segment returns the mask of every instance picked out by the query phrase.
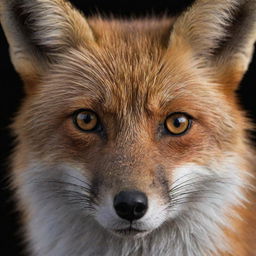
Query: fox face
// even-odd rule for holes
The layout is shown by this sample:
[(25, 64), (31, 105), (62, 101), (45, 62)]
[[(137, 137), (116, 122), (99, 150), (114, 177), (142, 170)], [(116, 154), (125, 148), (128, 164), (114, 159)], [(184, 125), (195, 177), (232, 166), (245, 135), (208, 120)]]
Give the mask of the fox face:
[[(253, 155), (245, 131), (252, 128), (236, 101), (235, 91), (249, 63), (255, 39), (255, 1), (198, 1), (180, 17), (159, 19), (122, 21), (93, 18), (87, 20), (67, 3), (61, 0), (3, 1), (0, 5), (1, 21), (10, 45), (12, 61), (25, 83), (27, 95), (13, 125), (18, 144), (13, 159), (13, 184), (16, 189), (20, 208), (24, 214), (25, 229), (32, 255), (197, 255), (233, 255), (240, 250), (240, 255), (254, 255), (240, 244), (232, 245), (233, 229), (242, 230), (238, 235), (244, 236), (242, 225), (235, 219), (241, 214), (239, 209), (246, 204), (249, 220), (255, 211), (250, 205), (253, 173)], [(237, 32), (241, 38), (237, 42)], [(255, 232), (255, 224), (250, 227)]]

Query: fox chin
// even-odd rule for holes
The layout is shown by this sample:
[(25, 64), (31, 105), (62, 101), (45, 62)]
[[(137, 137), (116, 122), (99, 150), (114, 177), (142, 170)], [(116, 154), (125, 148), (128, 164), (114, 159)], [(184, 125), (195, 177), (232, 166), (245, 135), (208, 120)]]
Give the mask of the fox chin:
[(16, 139), (16, 146), (11, 159), (11, 183), (22, 219), (22, 232), (28, 255), (35, 256), (247, 256), (256, 256), (256, 194), (255, 187), (256, 167), (255, 151), (248, 137), (248, 130), (253, 130), (253, 125), (239, 105), (236, 95), (236, 91), (251, 60), (256, 39), (256, 0), (197, 0), (181, 14), (175, 17), (135, 19), (124, 20), (96, 17), (86, 18), (68, 2), (63, 0), (0, 0), (0, 21), (9, 44), (12, 63), (23, 80), (26, 95), (11, 127)]

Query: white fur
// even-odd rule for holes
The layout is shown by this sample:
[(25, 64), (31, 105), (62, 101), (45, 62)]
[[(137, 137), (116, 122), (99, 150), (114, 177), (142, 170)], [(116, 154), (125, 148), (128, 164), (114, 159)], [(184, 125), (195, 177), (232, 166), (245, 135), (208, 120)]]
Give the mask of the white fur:
[[(183, 182), (190, 182), (189, 186), (185, 186), (176, 194), (180, 197), (184, 191), (193, 190), (192, 195), (185, 195), (185, 203), (179, 206), (174, 204), (171, 208), (161, 206), (156, 200), (149, 198), (150, 210), (138, 223), (139, 228), (148, 228), (151, 232), (144, 237), (136, 238), (129, 237), (123, 238), (114, 235), (107, 229), (116, 224), (126, 226), (113, 212), (111, 198), (107, 194), (103, 201), (104, 203), (94, 210), (86, 210), (82, 202), (76, 202), (68, 201), (69, 197), (64, 196), (59, 192), (72, 189), (70, 185), (65, 186), (51, 181), (62, 181), (77, 184), (76, 190), (88, 180), (78, 169), (65, 166), (44, 167), (37, 164), (32, 166), (19, 177), (22, 184), (19, 188), (18, 193), (29, 214), (30, 220), (27, 227), (27, 231), (32, 255), (43, 256), (87, 256), (92, 255), (115, 256), (153, 256), (157, 255), (166, 256), (210, 256), (219, 249), (228, 251), (230, 249), (223, 236), (221, 227), (230, 225), (225, 213), (230, 213), (231, 206), (241, 204), (244, 199), (241, 189), (244, 185), (242, 176), (245, 171), (238, 169), (239, 156), (233, 155), (226, 155), (221, 161), (210, 163), (206, 166), (200, 166), (192, 163), (184, 165), (174, 170), (174, 181), (172, 186), (179, 185)], [(198, 194), (195, 190), (200, 190), (202, 194)]]

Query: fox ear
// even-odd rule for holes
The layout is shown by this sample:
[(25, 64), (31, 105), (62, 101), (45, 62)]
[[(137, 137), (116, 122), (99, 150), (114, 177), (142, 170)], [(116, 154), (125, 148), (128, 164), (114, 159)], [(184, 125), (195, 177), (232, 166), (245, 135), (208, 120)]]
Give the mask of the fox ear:
[(194, 4), (177, 19), (174, 25), (172, 35), (171, 33), (170, 47), (180, 47), (185, 45), (192, 53), (193, 58), (196, 59), (200, 68), (206, 67), (212, 70), (217, 82), (225, 85), (225, 91), (236, 90), (250, 62), (253, 53), (254, 43), (256, 39), (256, 0), (196, 0)]
[(49, 67), (49, 64), (58, 62), (58, 56), (69, 48), (74, 47), (78, 47), (79, 45), (93, 41), (93, 34), (84, 17), (69, 4), (63, 0), (0, 0), (0, 20), (10, 46), (10, 50), (11, 58), (16, 70), (27, 84), (33, 84), (38, 77)]

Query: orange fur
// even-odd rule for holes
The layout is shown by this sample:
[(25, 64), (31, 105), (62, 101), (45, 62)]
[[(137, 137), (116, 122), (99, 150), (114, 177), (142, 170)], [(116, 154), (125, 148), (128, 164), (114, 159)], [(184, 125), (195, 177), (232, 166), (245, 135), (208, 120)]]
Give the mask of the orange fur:
[[(240, 52), (234, 58), (229, 49), (223, 48), (224, 55), (207, 52), (207, 48), (217, 49), (215, 40), (204, 38), (207, 22), (211, 23), (215, 16), (221, 19), (219, 12), (223, 11), (223, 17), (233, 10), (236, 1), (229, 1), (225, 4), (221, 1), (215, 0), (215, 6), (222, 6), (212, 18), (208, 15), (209, 7), (214, 8), (210, 1), (197, 1), (193, 7), (180, 17), (176, 18), (129, 20), (106, 20), (99, 18), (92, 18), (85, 21), (81, 15), (61, 0), (41, 1), (62, 7), (67, 25), (59, 28), (63, 33), (51, 43), (52, 52), (40, 52), (37, 56), (31, 51), (23, 51), (23, 59), (14, 53), (12, 58), (15, 66), (27, 85), (27, 95), (12, 127), (17, 139), (17, 146), (13, 158), (13, 183), (15, 188), (21, 187), (24, 181), (22, 175), (32, 162), (39, 162), (46, 166), (60, 165), (64, 162), (76, 167), (82, 175), (86, 175), (93, 182), (99, 194), (109, 193), (113, 196), (123, 189), (143, 190), (149, 197), (154, 195), (163, 206), (166, 187), (174, 181), (173, 170), (187, 163), (192, 163), (202, 166), (211, 161), (222, 161), (226, 152), (231, 152), (242, 157), (238, 167), (249, 172), (255, 179), (255, 154), (247, 138), (246, 130), (252, 126), (238, 105), (234, 92), (250, 60), (243, 56), (243, 48), (248, 48), (248, 52), (252, 52), (253, 33), (249, 28), (241, 50), (231, 39), (231, 47)], [(242, 188), (247, 200), (243, 206), (237, 205), (231, 207), (240, 217), (229, 216), (233, 230), (229, 227), (222, 227), (233, 252), (227, 254), (224, 250), (210, 256), (255, 256), (256, 218), (256, 198), (255, 191), (250, 191), (249, 186)], [(107, 131), (106, 137), (101, 138), (97, 133), (83, 133), (74, 127), (71, 116), (73, 112), (80, 108), (91, 109), (96, 112)], [(159, 124), (163, 124), (168, 114), (177, 112), (188, 112), (194, 119), (193, 125), (188, 133), (180, 137), (175, 137), (159, 134)], [(17, 33), (12, 34), (13, 29), (10, 20), (16, 19), (2, 15), (2, 22), (11, 46), (15, 51), (16, 41), (26, 42)], [(28, 224), (33, 215), (29, 210), (29, 200), (18, 196), (21, 209)], [(218, 32), (211, 37), (222, 38), (223, 23), (213, 27)], [(243, 181), (253, 186), (255, 181), (242, 173)], [(245, 21), (245, 27), (255, 27), (255, 22)], [(195, 47), (202, 42), (203, 55)], [(189, 24), (195, 24), (196, 28), (187, 29)], [(7, 0), (0, 8), (5, 11)]]

